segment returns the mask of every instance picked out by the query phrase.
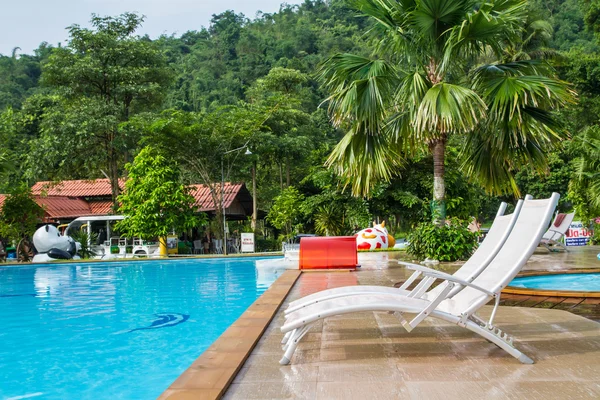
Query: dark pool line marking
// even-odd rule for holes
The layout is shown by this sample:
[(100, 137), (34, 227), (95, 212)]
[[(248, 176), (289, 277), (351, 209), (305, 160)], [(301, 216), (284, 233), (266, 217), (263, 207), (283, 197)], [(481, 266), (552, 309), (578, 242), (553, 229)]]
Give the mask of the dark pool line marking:
[(38, 295), (34, 294), (0, 294), (0, 298), (18, 297), (35, 297)]
[(132, 329), (128, 333), (141, 330), (146, 330), (162, 328), (171, 327), (175, 326), (187, 321), (191, 315), (186, 314), (176, 313), (169, 314), (165, 313), (159, 313), (154, 315), (159, 318), (156, 320), (149, 326)]

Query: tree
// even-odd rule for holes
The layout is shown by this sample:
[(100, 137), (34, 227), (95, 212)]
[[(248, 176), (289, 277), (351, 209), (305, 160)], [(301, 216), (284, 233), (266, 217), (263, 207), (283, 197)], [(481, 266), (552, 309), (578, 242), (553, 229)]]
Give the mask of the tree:
[(600, 216), (600, 128), (596, 125), (585, 130), (581, 135), (574, 138), (572, 149), (578, 156), (572, 160), (572, 164), (574, 172), (574, 176), (569, 185), (569, 198), (573, 200), (577, 215), (585, 221)]
[(211, 196), (216, 207), (216, 220), (222, 219), (223, 192), (221, 185), (222, 173), (225, 181), (232, 181), (248, 175), (242, 172), (240, 166), (249, 161), (242, 156), (243, 150), (231, 152), (252, 141), (253, 136), (261, 127), (268, 115), (264, 114), (262, 109), (254, 109), (245, 103), (238, 106), (222, 107), (211, 113), (198, 113), (173, 110), (166, 110), (158, 116), (152, 115), (148, 118), (139, 118), (132, 121), (135, 130), (144, 132), (143, 142), (151, 144), (165, 153), (172, 154), (182, 168), (184, 180), (191, 183), (202, 183), (210, 189)]
[(190, 193), (190, 189), (181, 182), (179, 166), (172, 160), (166, 157), (152, 147), (145, 147), (135, 158), (133, 162), (126, 165), (129, 177), (125, 185), (125, 192), (118, 197), (120, 204), (119, 211), (127, 217), (116, 225), (115, 229), (130, 237), (139, 237), (143, 239), (150, 239), (158, 237), (164, 243), (165, 237), (172, 232), (184, 231), (206, 223), (206, 218), (205, 214), (199, 215), (195, 212), (195, 199)]
[(291, 186), (282, 191), (280, 195), (275, 198), (274, 203), (269, 212), (267, 219), (272, 225), (278, 229), (282, 229), (285, 232), (284, 237), (287, 239), (291, 237), (297, 230), (297, 225), (302, 214), (300, 208), (302, 202), (304, 197), (295, 187)]
[(314, 226), (314, 231), (318, 234), (329, 236), (335, 236), (350, 235), (363, 228), (369, 226), (372, 220), (367, 201), (361, 198), (357, 198), (341, 191), (338, 177), (330, 171), (321, 166), (313, 168), (312, 173), (302, 180), (300, 188), (305, 196), (300, 208), (304, 217), (304, 227)]
[[(147, 110), (160, 103), (166, 88), (170, 81), (170, 72), (164, 56), (155, 43), (135, 35), (135, 31), (142, 25), (143, 17), (133, 13), (125, 13), (117, 17), (100, 17), (93, 14), (91, 20), (92, 30), (75, 25), (68, 27), (70, 38), (67, 46), (54, 49), (42, 71), (42, 83), (53, 89), (57, 97), (55, 106), (45, 111), (40, 137), (32, 143), (31, 164), (35, 164), (42, 153), (48, 157), (54, 154), (58, 157), (48, 163), (55, 169), (67, 169), (74, 164), (82, 164), (97, 177), (105, 168), (111, 183), (113, 203), (119, 193), (119, 180), (122, 164), (129, 156), (128, 150), (133, 148), (137, 140), (136, 134), (121, 127), (134, 114)], [(53, 147), (58, 143), (62, 148), (57, 152)], [(68, 157), (62, 158), (66, 152)]]
[(399, 171), (401, 154), (410, 154), (419, 149), (427, 149), (433, 156), (433, 198), (434, 220), (439, 224), (445, 220), (446, 189), (444, 180), (446, 148), (450, 135), (462, 135), (463, 170), (472, 178), (480, 181), (489, 192), (519, 192), (513, 176), (515, 168), (524, 163), (532, 164), (540, 171), (547, 169), (545, 151), (567, 136), (551, 111), (574, 101), (574, 93), (566, 83), (555, 78), (549, 66), (535, 60), (508, 62), (503, 58), (506, 46), (522, 39), (521, 30), (527, 19), (527, 2), (523, 0), (501, 0), (484, 3), (470, 0), (400, 0), (348, 0), (354, 8), (372, 20), (377, 37), (372, 58), (346, 54), (337, 54), (326, 61), (319, 72), (325, 87), (330, 92), (329, 107), (334, 125), (348, 129), (346, 135), (331, 154), (328, 164), (347, 180), (356, 194), (366, 195), (376, 181), (387, 181)]
[(0, 237), (6, 238), (17, 242), (23, 238), (32, 236), (41, 220), (44, 215), (44, 210), (35, 202), (30, 189), (27, 185), (22, 184), (13, 188), (5, 200), (0, 211)]

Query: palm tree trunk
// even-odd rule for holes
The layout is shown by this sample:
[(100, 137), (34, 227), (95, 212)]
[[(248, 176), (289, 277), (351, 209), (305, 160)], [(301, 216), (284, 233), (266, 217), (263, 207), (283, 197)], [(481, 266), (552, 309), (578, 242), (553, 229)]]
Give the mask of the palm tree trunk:
[(445, 192), (445, 181), (444, 179), (445, 169), (444, 165), (445, 161), (446, 137), (443, 137), (432, 142), (430, 146), (433, 155), (434, 169), (433, 200), (431, 206), (433, 222), (437, 225), (442, 225), (445, 223), (446, 215)]

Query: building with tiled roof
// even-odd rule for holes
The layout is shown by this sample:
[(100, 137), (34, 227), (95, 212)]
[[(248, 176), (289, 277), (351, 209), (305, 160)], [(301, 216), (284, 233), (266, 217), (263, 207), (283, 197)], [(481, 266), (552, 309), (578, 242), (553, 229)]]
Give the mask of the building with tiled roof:
[[(31, 189), (34, 195), (46, 196), (89, 197), (106, 197), (110, 198), (112, 193), (110, 181), (107, 179), (96, 179), (94, 180), (69, 180), (56, 182), (48, 181), (42, 181), (35, 183)], [(120, 179), (119, 182), (119, 186), (122, 190), (124, 186), (124, 180)]]
[[(44, 181), (35, 183), (32, 188), (32, 193), (38, 204), (47, 212), (43, 222), (64, 223), (81, 216), (100, 215), (112, 215), (111, 186), (108, 179), (97, 179), (95, 180), (71, 180), (56, 182)], [(243, 183), (233, 184), (226, 181), (225, 188), (224, 204), (228, 219), (244, 219), (252, 213), (252, 196)], [(209, 187), (201, 184), (191, 185), (191, 193), (196, 200), (197, 211), (215, 215), (216, 209)], [(119, 187), (124, 188), (124, 180), (120, 180)], [(4, 199), (0, 194), (0, 207)]]

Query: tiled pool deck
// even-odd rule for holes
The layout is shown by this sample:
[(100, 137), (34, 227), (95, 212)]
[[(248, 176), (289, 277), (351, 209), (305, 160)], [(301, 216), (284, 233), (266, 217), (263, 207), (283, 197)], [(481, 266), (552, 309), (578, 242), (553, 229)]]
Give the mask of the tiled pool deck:
[[(379, 312), (364, 312), (328, 318), (314, 326), (300, 344), (290, 366), (281, 366), (277, 363), (282, 356), (280, 327), (283, 321), (283, 310), (290, 301), (325, 288), (357, 284), (378, 284), (390, 286), (407, 278), (408, 272), (387, 257), (398, 257), (396, 253), (376, 253), (363, 256), (363, 267), (359, 272), (302, 274), (225, 394), (226, 399), (460, 399), (498, 398), (505, 399), (600, 399), (600, 324), (561, 309), (570, 306), (565, 300), (547, 299), (540, 302), (562, 305), (558, 309), (515, 307), (502, 307), (497, 314), (497, 325), (516, 337), (514, 344), (535, 360), (534, 365), (524, 365), (492, 344), (466, 330), (439, 320), (428, 319), (409, 334), (401, 327), (394, 316)], [(582, 268), (597, 268), (600, 264), (595, 255), (600, 249), (587, 247), (566, 253), (549, 253), (544, 250), (538, 251), (527, 265), (526, 270), (548, 270)], [(599, 304), (584, 304), (585, 299), (573, 306), (588, 306), (591, 316), (598, 311)], [(451, 272), (459, 266), (445, 265), (442, 269)], [(492, 309), (488, 306), (483, 316)]]

